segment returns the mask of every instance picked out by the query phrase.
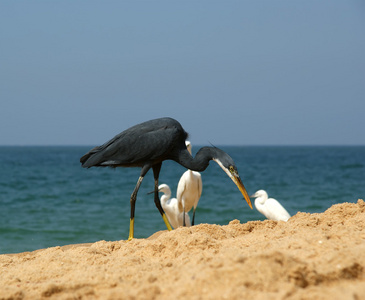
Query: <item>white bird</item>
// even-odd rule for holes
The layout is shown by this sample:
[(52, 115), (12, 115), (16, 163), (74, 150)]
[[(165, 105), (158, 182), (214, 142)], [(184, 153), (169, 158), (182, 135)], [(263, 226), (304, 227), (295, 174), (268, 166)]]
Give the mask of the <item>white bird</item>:
[[(179, 226), (183, 226), (184, 218), (183, 211), (179, 211), (178, 202), (176, 198), (170, 198), (171, 196), (171, 191), (170, 187), (166, 184), (162, 184), (158, 186), (158, 191), (164, 193), (160, 199), (161, 205), (163, 209), (165, 212), (170, 224), (173, 228), (178, 228)], [(191, 226), (189, 214), (185, 213), (185, 218), (186, 226), (190, 227)]]
[(251, 196), (251, 197), (256, 198), (254, 203), (257, 210), (269, 219), (271, 220), (280, 221), (278, 220), (287, 221), (290, 217), (290, 215), (286, 210), (277, 200), (272, 198), (268, 198), (268, 195), (266, 191), (262, 190), (258, 190), (256, 193)]
[[(202, 193), (202, 183), (201, 174), (198, 172), (190, 170), (187, 170), (181, 177), (178, 184), (177, 191), (177, 199), (179, 206), (180, 211), (187, 213), (194, 207), (192, 221), (192, 225), (194, 225), (195, 215), (195, 211)], [(188, 150), (191, 155), (191, 144), (189, 141), (185, 141)]]

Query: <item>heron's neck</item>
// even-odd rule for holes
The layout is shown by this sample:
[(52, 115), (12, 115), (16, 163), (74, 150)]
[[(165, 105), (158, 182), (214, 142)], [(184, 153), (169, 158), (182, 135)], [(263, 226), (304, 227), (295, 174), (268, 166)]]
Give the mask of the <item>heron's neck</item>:
[(201, 172), (205, 170), (208, 166), (209, 165), (209, 161), (213, 159), (216, 155), (215, 156), (216, 150), (216, 148), (210, 147), (204, 147), (199, 150), (194, 158), (191, 156), (187, 149), (185, 149), (181, 151), (177, 162), (186, 168), (190, 170)]

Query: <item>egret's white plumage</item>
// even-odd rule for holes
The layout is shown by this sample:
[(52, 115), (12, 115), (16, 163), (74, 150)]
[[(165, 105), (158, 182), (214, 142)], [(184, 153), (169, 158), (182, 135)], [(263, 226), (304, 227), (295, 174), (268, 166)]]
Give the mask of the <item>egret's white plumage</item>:
[[(167, 217), (170, 223), (173, 228), (176, 228), (180, 226), (183, 226), (184, 215), (182, 210), (180, 211), (179, 209), (178, 202), (176, 198), (170, 198), (171, 196), (171, 191), (170, 187), (166, 184), (162, 184), (158, 186), (158, 191), (164, 193), (164, 195), (162, 195), (160, 199), (161, 205), (166, 214)], [(190, 218), (188, 214), (186, 212), (185, 215), (185, 220), (186, 226), (191, 226)]]
[[(190, 170), (187, 170), (181, 177), (178, 184), (177, 191), (177, 198), (179, 205), (179, 210), (186, 213), (190, 211), (194, 206), (193, 213), (192, 225), (194, 225), (195, 215), (195, 211), (202, 193), (202, 183), (201, 174), (198, 172)], [(185, 141), (188, 150), (191, 155), (191, 144), (189, 141)]]
[(287, 221), (290, 217), (290, 215), (286, 210), (277, 200), (272, 198), (268, 198), (268, 196), (267, 192), (263, 190), (259, 190), (254, 194), (250, 197), (256, 198), (254, 203), (257, 210), (269, 219), (271, 220), (280, 221), (278, 220)]

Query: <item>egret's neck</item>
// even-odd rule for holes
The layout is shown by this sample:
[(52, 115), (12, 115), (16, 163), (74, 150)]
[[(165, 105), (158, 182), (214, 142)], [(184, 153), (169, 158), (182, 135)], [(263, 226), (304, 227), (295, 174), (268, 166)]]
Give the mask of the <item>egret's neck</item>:
[(267, 193), (264, 192), (260, 194), (260, 195), (257, 199), (260, 204), (266, 204), (264, 203), (268, 200), (268, 196)]
[(262, 206), (266, 201), (265, 197), (261, 196), (256, 199), (258, 202), (258, 204), (259, 202)]
[(161, 203), (165, 203), (163, 204), (167, 203), (167, 202), (170, 198), (171, 197), (171, 193), (164, 193), (161, 197), (160, 199)]

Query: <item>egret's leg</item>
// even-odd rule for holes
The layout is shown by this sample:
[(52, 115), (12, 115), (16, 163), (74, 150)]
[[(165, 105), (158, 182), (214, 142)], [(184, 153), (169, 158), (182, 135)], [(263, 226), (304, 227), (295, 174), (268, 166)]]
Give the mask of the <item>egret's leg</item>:
[(128, 241), (134, 238), (134, 222), (135, 208), (135, 204), (137, 196), (138, 191), (143, 179), (143, 176), (140, 176), (138, 180), (134, 190), (131, 196), (130, 203), (131, 207), (130, 222), (130, 228)]
[(186, 227), (185, 214), (185, 201), (183, 201), (183, 227)]
[(194, 226), (195, 215), (195, 211), (196, 209), (194, 206), (193, 215), (192, 222), (192, 226)]
[(154, 180), (155, 185), (154, 192), (154, 200), (155, 204), (159, 211), (168, 230), (171, 231), (172, 229), (172, 228), (161, 205), (158, 192), (158, 180), (159, 174), (161, 167), (162, 164), (158, 164), (153, 166)]

